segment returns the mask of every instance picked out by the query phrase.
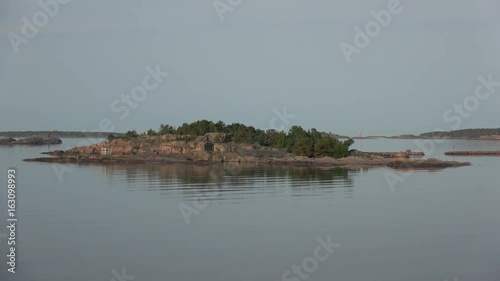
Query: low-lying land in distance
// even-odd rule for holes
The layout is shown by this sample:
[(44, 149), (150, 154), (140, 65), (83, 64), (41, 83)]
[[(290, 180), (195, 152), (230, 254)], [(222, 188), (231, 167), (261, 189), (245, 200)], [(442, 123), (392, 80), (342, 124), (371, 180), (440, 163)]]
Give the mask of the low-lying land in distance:
[(440, 131), (424, 133), (419, 135), (402, 135), (390, 137), (396, 139), (456, 139), (479, 140), (500, 140), (500, 128), (496, 129), (467, 129), (451, 131), (450, 132)]
[(61, 144), (62, 140), (58, 138), (52, 138), (54, 137), (49, 138), (37, 137), (30, 137), (22, 139), (15, 139), (11, 137), (0, 137), (0, 145), (44, 145), (57, 144)]
[(55, 137), (56, 138), (105, 138), (111, 134), (118, 135), (122, 135), (122, 133), (104, 132), (95, 132), (73, 131), (62, 131), (54, 130), (52, 131), (8, 131), (0, 132), (0, 137), (7, 138), (26, 138), (30, 137), (47, 138)]
[[(456, 139), (479, 140), (500, 140), (500, 129), (489, 128), (487, 129), (467, 129), (452, 131), (439, 131), (423, 133), (418, 135), (408, 134), (393, 136), (361, 136), (350, 137), (333, 133), (328, 133), (331, 137), (338, 139), (378, 139), (382, 138), (395, 139)], [(53, 131), (10, 131), (0, 132), (0, 137), (9, 138), (17, 138), (36, 137), (47, 138), (51, 137), (64, 138), (105, 138), (111, 135), (114, 136), (123, 136), (125, 133), (113, 132), (96, 132), (74, 131), (61, 131), (55, 130)], [(155, 135), (168, 132), (175, 133), (180, 129), (181, 133), (186, 133), (185, 129), (192, 125), (192, 124), (205, 122), (204, 120), (189, 124), (184, 124), (177, 129), (168, 125), (164, 125), (157, 131), (151, 129), (143, 134), (146, 135)], [(211, 123), (216, 127), (219, 123)], [(192, 132), (188, 132), (193, 128), (189, 128), (187, 134)], [(211, 130), (207, 130), (206, 132), (211, 132)]]

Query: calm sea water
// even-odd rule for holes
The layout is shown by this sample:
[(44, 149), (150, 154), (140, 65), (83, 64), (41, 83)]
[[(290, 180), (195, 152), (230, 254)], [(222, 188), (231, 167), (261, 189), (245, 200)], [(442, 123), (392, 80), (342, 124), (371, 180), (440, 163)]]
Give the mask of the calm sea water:
[[(49, 147), (0, 147), (1, 212), (0, 235), (6, 232), (7, 168), (17, 168), (18, 185), (17, 274), (6, 272), (7, 243), (4, 236), (0, 236), (0, 280), (45, 281), (115, 281), (198, 280), (213, 281), (236, 280), (282, 280), (284, 273), (289, 270), (288, 280), (389, 281), (440, 281), (456, 279), (462, 281), (500, 281), (500, 158), (454, 158), (473, 162), (473, 166), (437, 171), (418, 171), (404, 178), (391, 189), (385, 177), (389, 169), (383, 168), (363, 170), (329, 169), (297, 169), (225, 166), (164, 165), (160, 166), (114, 165), (110, 166), (25, 163), (22, 158), (36, 157)], [(432, 157), (447, 159), (442, 152), (450, 150), (500, 150), (500, 141), (447, 141), (437, 145)], [(414, 140), (361, 140), (354, 147), (367, 151), (395, 151), (418, 148)], [(319, 240), (328, 238), (341, 245), (323, 261), (311, 261)], [(49, 149), (65, 149), (78, 143), (79, 139), (64, 139), (64, 144)], [(302, 277), (293, 273), (293, 265), (302, 266), (305, 259), (310, 273), (301, 268)]]

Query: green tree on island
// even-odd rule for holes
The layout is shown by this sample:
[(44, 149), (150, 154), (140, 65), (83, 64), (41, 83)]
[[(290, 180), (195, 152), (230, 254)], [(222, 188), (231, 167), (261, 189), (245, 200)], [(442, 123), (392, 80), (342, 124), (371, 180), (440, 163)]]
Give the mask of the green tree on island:
[[(216, 123), (206, 120), (200, 120), (192, 123), (184, 123), (180, 127), (176, 128), (170, 125), (162, 124), (158, 131), (151, 129), (143, 134), (150, 136), (171, 134), (181, 136), (187, 139), (191, 140), (198, 136), (202, 136), (208, 133), (226, 133), (231, 135), (231, 141), (240, 144), (249, 144), (284, 149), (299, 156), (314, 157), (329, 157), (340, 158), (349, 156), (349, 147), (355, 142), (351, 139), (340, 141), (329, 134), (320, 132), (315, 129), (305, 130), (299, 126), (292, 126), (288, 132), (272, 130), (266, 131), (239, 123), (235, 123), (227, 125), (220, 120)], [(138, 137), (137, 131), (129, 131), (124, 135), (119, 137), (107, 137), (111, 141), (115, 138), (120, 138), (129, 140)]]

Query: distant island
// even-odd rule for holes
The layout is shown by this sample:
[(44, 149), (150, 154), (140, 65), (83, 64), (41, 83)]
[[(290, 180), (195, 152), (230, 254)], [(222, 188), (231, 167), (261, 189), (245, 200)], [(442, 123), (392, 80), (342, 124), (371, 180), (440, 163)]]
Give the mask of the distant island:
[(58, 138), (51, 138), (33, 137), (17, 139), (9, 137), (8, 138), (2, 137), (0, 137), (0, 145), (10, 145), (8, 146), (17, 145), (43, 145), (58, 144), (62, 144), (62, 140)]
[[(349, 137), (349, 136), (323, 132), (320, 134), (327, 135), (335, 139), (344, 140), (350, 139), (354, 140), (373, 139), (451, 139), (484, 140), (500, 140), (500, 129), (483, 128), (481, 129), (467, 129), (451, 131), (437, 131), (424, 133), (417, 135), (411, 134), (407, 134), (392, 136), (359, 136)], [(127, 133), (117, 132), (94, 132), (72, 131), (55, 131), (8, 131), (0, 132), (0, 138), (18, 138), (35, 137), (48, 138), (52, 137), (63, 138), (107, 138), (110, 136), (122, 137)], [(164, 125), (158, 130), (151, 129), (140, 135), (161, 135), (166, 133), (179, 134), (186, 134), (199, 135), (200, 131), (196, 132), (191, 129), (186, 129), (190, 124), (186, 123), (177, 128), (169, 125)], [(213, 127), (205, 129), (206, 132), (218, 132), (216, 127), (220, 122), (215, 123), (211, 122)], [(262, 135), (264, 130), (253, 129), (257, 132)], [(211, 121), (202, 120), (193, 123), (205, 121), (209, 122)]]
[(118, 136), (111, 134), (107, 137), (107, 141), (84, 147), (77, 147), (64, 151), (54, 151), (45, 153), (52, 156), (24, 160), (34, 162), (79, 163), (190, 163), (232, 163), (311, 166), (356, 167), (388, 166), (395, 168), (440, 168), (464, 166), (470, 164), (452, 161), (443, 161), (435, 159), (413, 159), (409, 156), (414, 153), (408, 152), (368, 154), (349, 149), (354, 142), (351, 138), (343, 141), (333, 138), (330, 133), (320, 132), (315, 129), (306, 130), (299, 126), (293, 126), (288, 132), (272, 130), (263, 130), (237, 123), (227, 125), (221, 121), (215, 123), (207, 120), (201, 120), (189, 124), (185, 123), (178, 128), (168, 125), (161, 125), (159, 130), (149, 130), (140, 135), (135, 131), (130, 131), (123, 135)]
[(6, 131), (0, 132), (0, 137), (7, 138), (25, 138), (30, 137), (49, 138), (53, 137), (58, 138), (106, 138), (109, 134), (119, 135), (123, 135), (122, 133), (106, 132), (94, 132), (72, 131), (59, 131), (55, 130), (53, 131)]
[(484, 128), (480, 129), (467, 129), (451, 131), (438, 131), (425, 133), (418, 135), (413, 135), (409, 134), (390, 137), (390, 138), (395, 139), (453, 139), (476, 140), (500, 140), (500, 128), (497, 129)]

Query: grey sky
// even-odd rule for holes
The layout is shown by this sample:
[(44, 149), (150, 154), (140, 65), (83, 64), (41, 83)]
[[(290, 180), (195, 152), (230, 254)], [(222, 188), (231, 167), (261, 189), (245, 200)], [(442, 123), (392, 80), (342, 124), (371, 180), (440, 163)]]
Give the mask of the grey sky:
[[(28, 43), (19, 45), (19, 54), (15, 53), (8, 36), (9, 31), (21, 35), (22, 17), (30, 19), (41, 9), (37, 0), (8, 0), (0, 2), (0, 130), (56, 129), (61, 130), (97, 130), (102, 118), (109, 118), (119, 131), (134, 129), (141, 131), (167, 123), (175, 125), (200, 119), (222, 120), (227, 123), (240, 122), (267, 129), (274, 115), (273, 108), (281, 110), (286, 105), (288, 113), (297, 115), (290, 123), (354, 136), (360, 129), (366, 134), (393, 134), (430, 131), (436, 128), (450, 130), (454, 124), (443, 120), (445, 111), (473, 94), (478, 82), (478, 76), (493, 73), (496, 82), (500, 80), (500, 2), (496, 0), (401, 1), (402, 10), (360, 54), (352, 56), (352, 63), (348, 64), (338, 45), (344, 41), (353, 45), (354, 26), (363, 28), (372, 18), (369, 11), (386, 9), (389, 0), (272, 0), (245, 0), (220, 20), (210, 0), (199, 1), (169, 0), (74, 0), (60, 7), (59, 11)], [(146, 66), (157, 66), (171, 74), (155, 89), (123, 120), (110, 107), (113, 101), (142, 83)], [(500, 88), (488, 99), (481, 102), (479, 108), (462, 121), (461, 128), (482, 127), (500, 127)]]

